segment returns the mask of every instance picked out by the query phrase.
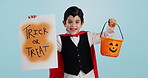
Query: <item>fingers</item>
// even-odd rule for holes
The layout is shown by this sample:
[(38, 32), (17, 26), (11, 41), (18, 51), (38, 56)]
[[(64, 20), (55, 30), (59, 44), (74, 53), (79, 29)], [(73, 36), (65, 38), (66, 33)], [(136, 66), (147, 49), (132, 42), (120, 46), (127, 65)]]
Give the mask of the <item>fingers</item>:
[(38, 16), (36, 15), (35, 15), (28, 16), (28, 19), (35, 18)]
[(116, 23), (116, 19), (109, 19), (108, 22), (111, 23)]
[(108, 20), (108, 25), (112, 27), (115, 27), (116, 25), (116, 19), (111, 19), (113, 18), (109, 19)]

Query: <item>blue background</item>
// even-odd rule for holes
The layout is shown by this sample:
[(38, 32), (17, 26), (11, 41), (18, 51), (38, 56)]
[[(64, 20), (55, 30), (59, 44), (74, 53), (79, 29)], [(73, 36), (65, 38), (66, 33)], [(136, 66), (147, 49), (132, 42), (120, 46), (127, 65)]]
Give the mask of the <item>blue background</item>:
[(85, 16), (84, 15), (85, 23), (82, 28), (82, 29), (91, 31), (96, 32), (100, 32), (103, 25), (107, 20), (109, 18), (114, 18), (116, 19), (118, 24), (121, 26), (125, 39), (122, 46), (119, 57), (115, 58), (102, 56), (99, 51), (100, 47), (99, 44), (95, 45), (97, 54), (97, 60), (99, 68), (99, 74), (100, 78), (147, 78), (148, 76), (148, 72), (147, 74), (148, 68), (148, 48), (147, 50), (148, 37), (147, 33), (148, 33), (147, 29), (148, 29), (147, 23), (148, 11), (147, 9), (148, 5), (147, 6), (148, 2), (147, 0), (0, 0), (0, 45), (0, 78), (48, 78), (49, 73), (47, 69), (39, 70), (26, 70), (28, 71), (21, 70), (20, 57), (20, 52), (19, 39), (18, 32), (20, 21), (27, 19), (27, 16), (32, 15), (57, 14), (56, 15), (57, 34), (61, 33), (65, 33), (65, 29), (62, 24), (63, 16), (64, 11), (70, 6), (75, 5), (81, 8), (84, 12)]

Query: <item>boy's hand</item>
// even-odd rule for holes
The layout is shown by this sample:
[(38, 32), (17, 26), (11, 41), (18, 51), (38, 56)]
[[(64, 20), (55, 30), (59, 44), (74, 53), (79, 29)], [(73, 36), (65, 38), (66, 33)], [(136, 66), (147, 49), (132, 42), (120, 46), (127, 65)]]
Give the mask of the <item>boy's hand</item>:
[(35, 18), (38, 16), (36, 15), (35, 15), (28, 16), (28, 19)]
[(114, 19), (108, 19), (108, 25), (111, 27), (115, 27), (116, 25), (116, 20)]

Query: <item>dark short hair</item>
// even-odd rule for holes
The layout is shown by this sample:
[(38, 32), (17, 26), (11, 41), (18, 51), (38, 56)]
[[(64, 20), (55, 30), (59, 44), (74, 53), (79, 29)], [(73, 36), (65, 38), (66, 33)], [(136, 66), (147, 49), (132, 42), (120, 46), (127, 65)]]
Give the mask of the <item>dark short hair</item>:
[(64, 16), (64, 22), (66, 22), (66, 21), (68, 17), (68, 16), (72, 15), (74, 17), (78, 15), (80, 18), (82, 23), (83, 21), (84, 23), (83, 13), (81, 9), (75, 6), (72, 6), (70, 7), (65, 11)]

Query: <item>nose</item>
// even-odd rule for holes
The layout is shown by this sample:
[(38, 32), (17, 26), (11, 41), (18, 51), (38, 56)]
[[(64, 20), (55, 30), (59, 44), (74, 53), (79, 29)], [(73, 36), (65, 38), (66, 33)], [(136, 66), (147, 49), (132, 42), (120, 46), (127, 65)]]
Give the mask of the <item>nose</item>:
[(72, 25), (72, 27), (75, 27), (76, 25), (77, 24), (73, 22)]

